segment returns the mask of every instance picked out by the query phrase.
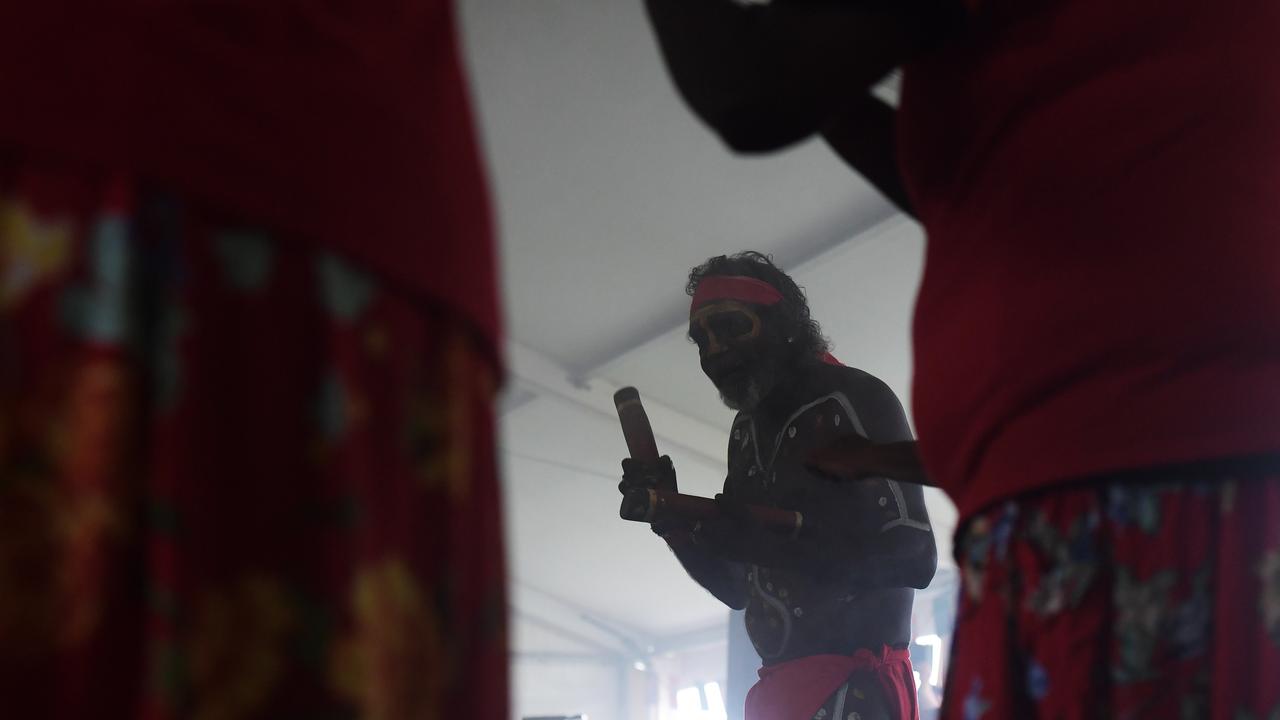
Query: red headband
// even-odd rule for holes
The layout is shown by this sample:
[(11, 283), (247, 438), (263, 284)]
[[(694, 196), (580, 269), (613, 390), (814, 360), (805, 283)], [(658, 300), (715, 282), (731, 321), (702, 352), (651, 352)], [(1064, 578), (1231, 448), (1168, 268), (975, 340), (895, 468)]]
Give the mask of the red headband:
[(705, 305), (718, 300), (734, 300), (761, 305), (771, 305), (781, 301), (783, 297), (780, 291), (764, 281), (744, 276), (710, 276), (704, 278), (698, 283), (692, 299), (691, 312), (695, 311)]
[[(701, 280), (695, 290), (692, 300), (690, 312), (694, 312), (703, 306), (718, 300), (734, 300), (761, 305), (772, 305), (784, 299), (781, 292), (771, 285), (758, 279), (742, 276), (710, 276)], [(831, 365), (842, 365), (831, 353), (825, 352), (820, 356), (820, 360)]]

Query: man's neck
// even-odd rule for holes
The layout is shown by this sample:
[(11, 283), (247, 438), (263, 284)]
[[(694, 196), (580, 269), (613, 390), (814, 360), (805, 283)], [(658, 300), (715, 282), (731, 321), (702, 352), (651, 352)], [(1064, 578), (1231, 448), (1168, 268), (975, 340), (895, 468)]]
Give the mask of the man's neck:
[(762, 400), (757, 410), (773, 417), (785, 417), (795, 410), (797, 403), (804, 399), (804, 390), (810, 385), (813, 372), (822, 365), (818, 359), (795, 359), (778, 372), (778, 379)]

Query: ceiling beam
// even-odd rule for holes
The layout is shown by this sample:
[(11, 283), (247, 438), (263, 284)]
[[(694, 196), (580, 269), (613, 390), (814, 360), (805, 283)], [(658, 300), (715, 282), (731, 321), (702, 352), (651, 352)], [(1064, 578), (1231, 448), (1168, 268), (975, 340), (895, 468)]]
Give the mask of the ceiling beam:
[[(552, 397), (572, 404), (612, 424), (618, 423), (613, 396), (620, 386), (602, 378), (573, 379), (569, 371), (550, 358), (516, 341), (509, 341), (507, 345), (507, 360), (514, 378), (510, 392), (525, 392)], [(723, 466), (722, 448), (725, 442), (724, 431), (650, 398), (644, 398), (644, 405), (655, 431), (655, 436), (666, 446), (675, 447), (718, 468)]]
[(557, 623), (511, 605), (510, 610), (511, 617), (517, 622), (523, 622), (546, 631), (563, 639), (578, 645), (595, 651), (601, 655), (615, 658), (622, 657), (625, 652), (625, 648), (615, 648), (567, 628)]
[(622, 661), (618, 656), (598, 654), (558, 652), (528, 651), (516, 651), (509, 653), (512, 660), (528, 662), (558, 664), (582, 664), (601, 665), (613, 667)]
[(728, 638), (728, 620), (729, 612), (726, 608), (723, 621), (701, 628), (679, 633), (675, 633), (655, 639), (652, 646), (651, 654), (659, 656), (665, 653), (675, 653), (693, 649), (725, 644)]

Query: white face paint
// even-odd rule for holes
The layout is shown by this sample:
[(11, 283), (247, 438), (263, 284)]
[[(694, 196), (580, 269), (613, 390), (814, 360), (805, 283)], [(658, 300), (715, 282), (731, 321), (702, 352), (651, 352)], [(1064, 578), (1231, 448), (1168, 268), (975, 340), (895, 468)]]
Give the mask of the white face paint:
[(733, 410), (749, 412), (755, 409), (773, 387), (776, 373), (771, 356), (770, 338), (766, 337), (757, 307), (734, 300), (721, 300), (700, 308), (690, 318), (689, 337), (698, 345), (701, 363), (704, 371), (715, 385), (724, 404)]

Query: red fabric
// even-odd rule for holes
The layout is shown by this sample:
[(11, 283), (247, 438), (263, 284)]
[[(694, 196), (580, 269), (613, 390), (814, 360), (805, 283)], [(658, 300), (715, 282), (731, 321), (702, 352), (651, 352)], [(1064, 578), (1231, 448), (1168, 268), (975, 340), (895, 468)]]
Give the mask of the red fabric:
[(1087, 474), (1203, 458), (1280, 450), (1280, 202), (1280, 55), (1274, 47), (1280, 4), (1267, 0), (1113, 2), (1106, 0), (977, 0), (966, 37), (906, 68), (898, 128), (902, 167), (929, 238), (914, 328), (914, 414), (926, 465), (966, 516), (1000, 498)]
[(171, 3), (153, 0), (21, 0), (0, 5), (0, 151), (91, 165), (157, 182), (245, 219), (342, 252), (401, 288), (449, 304), (491, 342), (498, 337), (499, 324), (489, 206), (454, 34), (455, 17), (450, 0), (301, 0), (287, 3), (240, 0)]
[(890, 704), (900, 710), (899, 720), (913, 720), (917, 717), (916, 694), (908, 650), (885, 647), (879, 655), (862, 648), (851, 656), (835, 655), (816, 655), (761, 668), (759, 672), (760, 679), (747, 694), (745, 720), (811, 720), (819, 708), (855, 673), (872, 672)]
[(720, 300), (734, 300), (761, 305), (772, 305), (782, 300), (782, 293), (768, 283), (755, 278), (739, 276), (708, 276), (699, 281), (691, 301), (691, 313), (709, 303)]
[(0, 695), (4, 718), (163, 720), (174, 718), (508, 718), (502, 521), (493, 440), (494, 369), (471, 325), (334, 253), (116, 177), (0, 163)]
[(1280, 478), (1206, 474), (1196, 477), (1122, 479), (1044, 493), (1004, 503), (973, 518), (957, 539), (957, 558), (963, 581), (942, 716), (946, 720), (1204, 718), (1208, 720), (1280, 718)]

